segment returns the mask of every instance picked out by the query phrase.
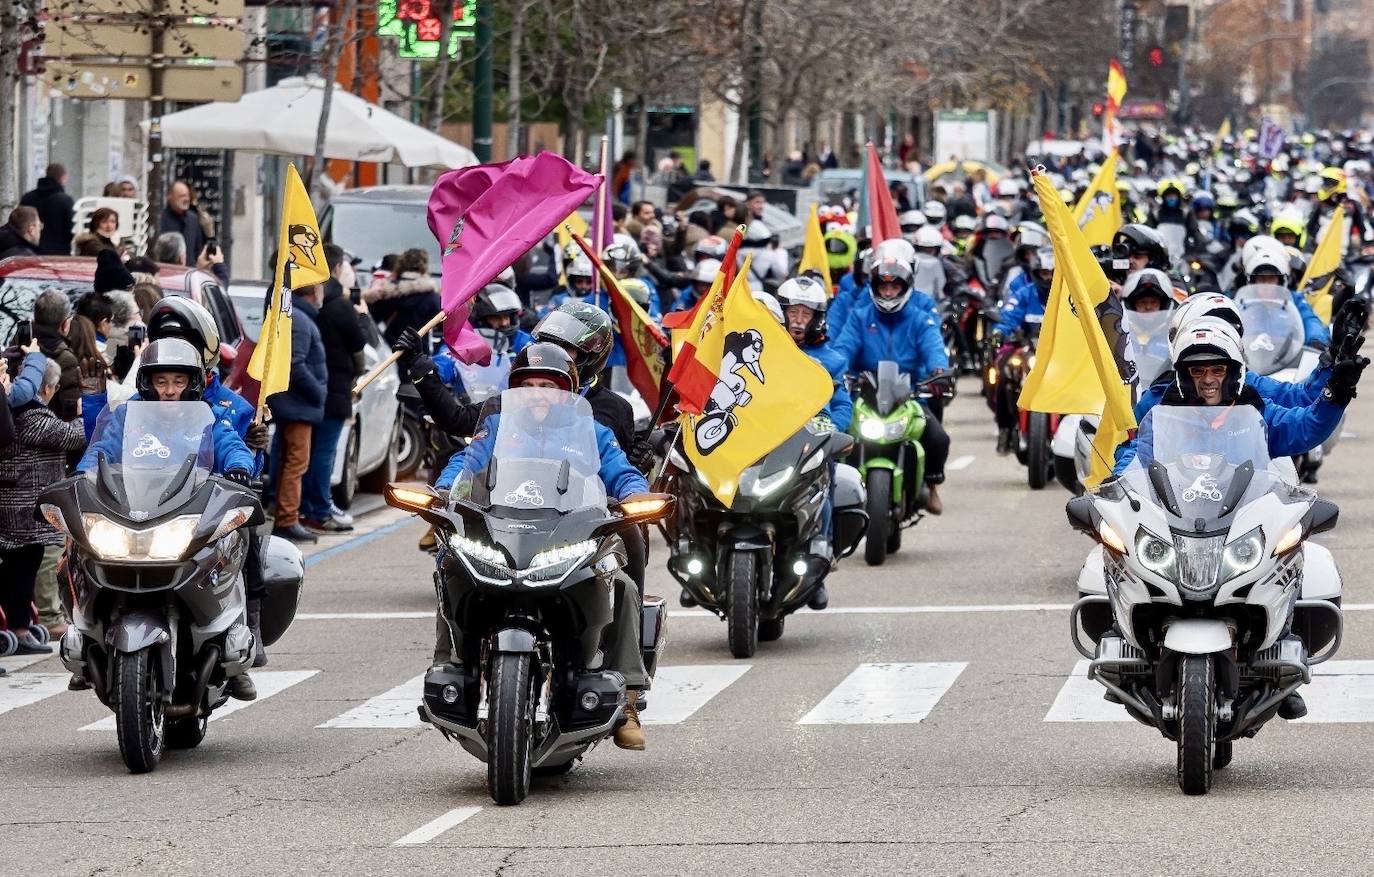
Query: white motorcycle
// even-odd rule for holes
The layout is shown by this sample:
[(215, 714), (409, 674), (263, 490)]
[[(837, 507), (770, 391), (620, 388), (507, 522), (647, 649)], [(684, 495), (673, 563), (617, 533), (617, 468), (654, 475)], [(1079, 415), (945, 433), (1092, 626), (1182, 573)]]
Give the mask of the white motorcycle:
[(1185, 794), (1207, 793), (1214, 771), (1230, 763), (1235, 740), (1254, 736), (1311, 677), (1311, 666), (1331, 658), (1339, 648), (1342, 628), (1341, 579), (1328, 550), (1306, 539), (1335, 526), (1337, 506), (1292, 483), (1292, 465), (1269, 457), (1262, 417), (1254, 407), (1156, 407), (1141, 425), (1138, 457), (1122, 476), (1068, 502), (1070, 524), (1100, 541), (1079, 576), (1080, 597), (1070, 613), (1073, 644), (1090, 662), (1088, 675), (1107, 688), (1105, 698), (1177, 743), (1177, 779)]

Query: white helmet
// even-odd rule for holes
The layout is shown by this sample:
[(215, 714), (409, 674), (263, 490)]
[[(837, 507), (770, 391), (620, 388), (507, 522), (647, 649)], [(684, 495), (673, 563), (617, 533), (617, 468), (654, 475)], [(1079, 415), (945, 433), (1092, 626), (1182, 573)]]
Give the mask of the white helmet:
[(1246, 362), (1239, 334), (1228, 324), (1217, 318), (1198, 322), (1179, 332), (1170, 343), (1170, 357), (1176, 372), (1176, 382), (1182, 392), (1188, 393), (1184, 388), (1184, 372), (1190, 364), (1225, 362), (1228, 368), (1229, 399), (1235, 399), (1240, 393), (1244, 378)]
[(776, 298), (782, 307), (797, 305), (803, 305), (817, 311), (824, 311), (828, 308), (829, 298), (823, 285), (812, 277), (803, 275), (786, 280), (777, 289)]
[(1123, 287), (1121, 297), (1123, 303), (1129, 310), (1136, 310), (1135, 304), (1137, 299), (1143, 295), (1154, 293), (1163, 299), (1162, 309), (1170, 307), (1174, 301), (1172, 293), (1173, 285), (1167, 274), (1160, 269), (1146, 268), (1130, 274)]
[(873, 266), (885, 260), (894, 259), (905, 262), (909, 266), (914, 265), (917, 253), (912, 243), (904, 238), (891, 238), (876, 245), (873, 249), (871, 258)]
[(568, 264), (565, 273), (570, 282), (573, 277), (580, 277), (590, 279), (594, 278), (594, 269), (591, 260), (584, 254), (580, 254)]
[(1189, 327), (1196, 321), (1206, 317), (1215, 317), (1223, 320), (1232, 327), (1239, 337), (1242, 331), (1242, 323), (1239, 309), (1230, 298), (1218, 293), (1197, 293), (1188, 297), (1174, 312), (1170, 322), (1168, 336), (1172, 342), (1182, 328)]
[(500, 284), (513, 289), (516, 285), (516, 277), (513, 266), (508, 266), (491, 282)]
[(1054, 271), (1056, 267), (1056, 262), (1053, 246), (1042, 246), (1035, 252), (1032, 264), (1032, 270), (1038, 271), (1043, 270)]
[(942, 202), (935, 200), (929, 200), (922, 207), (922, 211), (930, 224), (938, 226), (944, 222), (947, 216), (947, 210)]
[(772, 238), (773, 232), (760, 220), (753, 220), (747, 225), (744, 241), (753, 244), (761, 244), (765, 243)]
[(722, 268), (722, 263), (715, 259), (701, 259), (696, 265), (694, 270), (692, 279), (694, 283), (713, 283)]
[(785, 318), (781, 308), (776, 298), (772, 295), (764, 291), (758, 290), (752, 290), (751, 292), (754, 298), (762, 303), (769, 311), (779, 324), (785, 327)]
[(1030, 247), (1039, 248), (1050, 245), (1051, 242), (1047, 231), (1039, 224), (1027, 221), (1018, 224), (1015, 233), (1017, 240), (1017, 247)]
[(927, 218), (923, 212), (919, 210), (913, 209), (901, 213), (898, 217), (898, 223), (904, 232), (912, 231), (927, 224)]
[(1291, 260), (1288, 251), (1278, 240), (1268, 235), (1258, 235), (1248, 240), (1242, 249), (1242, 263), (1245, 276), (1249, 279), (1258, 273), (1278, 274), (1286, 284), (1289, 277)]
[(928, 224), (918, 229), (915, 235), (914, 244), (915, 248), (922, 248), (926, 249), (937, 248), (941, 248), (945, 241), (938, 227), (935, 225)]
[(956, 231), (976, 231), (977, 227), (977, 221), (971, 216), (965, 214), (961, 214), (952, 221), (951, 228)]
[(983, 221), (983, 227), (985, 231), (999, 230), (1004, 232), (1009, 230), (1009, 224), (1006, 218), (1000, 214), (996, 213), (991, 213), (986, 215)]

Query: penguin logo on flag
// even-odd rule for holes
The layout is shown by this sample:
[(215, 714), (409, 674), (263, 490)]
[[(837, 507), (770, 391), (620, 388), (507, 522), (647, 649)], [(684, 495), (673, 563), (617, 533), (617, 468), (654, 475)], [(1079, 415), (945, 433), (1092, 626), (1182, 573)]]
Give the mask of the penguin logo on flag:
[(292, 249), (292, 257), (301, 256), (313, 268), (317, 267), (315, 251), (319, 243), (318, 231), (305, 224), (294, 224), (289, 226), (288, 233), (288, 239)]

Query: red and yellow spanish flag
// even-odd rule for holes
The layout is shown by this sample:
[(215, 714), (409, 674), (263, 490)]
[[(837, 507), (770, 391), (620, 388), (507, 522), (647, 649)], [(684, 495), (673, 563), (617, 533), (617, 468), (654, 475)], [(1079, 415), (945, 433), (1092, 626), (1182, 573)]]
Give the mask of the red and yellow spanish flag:
[(1113, 110), (1119, 109), (1128, 90), (1127, 80), (1124, 69), (1116, 58), (1112, 58), (1109, 64), (1109, 70), (1107, 84), (1107, 93), (1109, 100), (1109, 104)]
[(694, 318), (676, 355), (668, 377), (678, 395), (677, 407), (680, 412), (701, 415), (718, 380), (718, 371), (724, 349), (723, 313), (727, 297), (738, 288), (740, 296), (751, 297), (747, 282), (748, 270), (751, 259), (747, 258), (744, 265), (734, 277), (730, 287), (723, 286), (724, 272), (720, 275), (708, 294), (697, 305)]
[[(690, 310), (673, 312), (663, 316), (662, 324), (665, 329), (674, 330), (686, 328), (694, 322), (704, 302), (712, 298), (718, 289), (728, 289), (732, 285), (736, 270), (737, 254), (743, 239), (745, 226), (737, 226), (722, 262), (721, 270), (708, 293), (704, 296)], [(674, 343), (675, 352), (678, 345)]]

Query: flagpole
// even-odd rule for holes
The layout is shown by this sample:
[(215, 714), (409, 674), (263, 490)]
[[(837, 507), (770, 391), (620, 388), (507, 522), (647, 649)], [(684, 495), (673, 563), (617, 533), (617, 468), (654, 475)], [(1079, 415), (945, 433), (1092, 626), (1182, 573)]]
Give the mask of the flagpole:
[[(393, 351), (389, 356), (380, 362), (369, 372), (358, 380), (352, 391), (355, 398), (359, 397), (365, 388), (399, 360), (403, 354), (399, 351)], [(448, 316), (447, 312), (441, 310), (424, 325), (414, 331), (422, 338), (445, 321)]]
[(264, 353), (262, 378), (260, 383), (254, 422), (257, 426), (265, 423), (266, 395), (261, 389), (272, 373), (272, 360), (280, 333), (283, 296), (290, 293), (290, 276), (291, 262), (288, 249), (281, 248), (279, 252), (279, 263), (284, 259), (284, 264), (280, 264), (281, 282), (275, 291), (274, 296), (272, 320), (272, 336)]
[[(594, 208), (594, 224), (592, 237), (598, 256), (604, 252), (608, 243), (605, 239), (604, 231), (606, 199), (609, 183), (607, 178), (608, 146), (607, 138), (603, 137), (600, 143), (599, 160), (599, 170), (601, 177), (601, 182), (596, 192)], [(594, 298), (599, 293), (601, 286), (599, 274), (594, 271), (592, 294)]]

